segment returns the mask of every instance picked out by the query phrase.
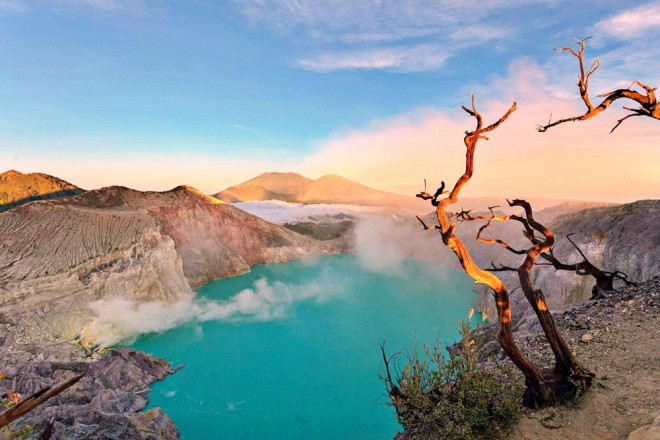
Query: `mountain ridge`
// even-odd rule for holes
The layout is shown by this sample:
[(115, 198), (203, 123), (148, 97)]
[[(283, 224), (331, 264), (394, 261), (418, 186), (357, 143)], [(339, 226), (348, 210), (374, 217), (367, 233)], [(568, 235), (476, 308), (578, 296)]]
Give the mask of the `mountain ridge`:
[(165, 192), (143, 192), (123, 187), (114, 186), (86, 192), (76, 196), (36, 201), (0, 213), (0, 313), (17, 313), (48, 309), (46, 326), (62, 337), (81, 327), (89, 316), (88, 303), (103, 298), (120, 298), (137, 301), (157, 301), (171, 303), (184, 296), (194, 295), (193, 289), (215, 279), (246, 273), (253, 265), (342, 252), (343, 241), (320, 242), (264, 220), (184, 185)]
[(15, 170), (9, 170), (0, 174), (0, 212), (6, 211), (14, 207), (36, 200), (50, 199), (81, 194), (84, 190), (66, 181), (51, 175), (43, 173), (29, 173), (25, 174)]
[[(383, 207), (408, 215), (417, 215), (426, 211), (428, 206), (412, 195), (406, 195), (375, 189), (335, 174), (324, 175), (314, 180), (292, 172), (267, 172), (213, 194), (217, 198), (228, 203), (274, 200), (305, 204), (342, 204)], [(558, 198), (532, 197), (527, 199), (537, 211), (564, 205), (564, 211), (569, 212), (574, 211), (576, 206), (602, 206), (615, 204)], [(499, 205), (501, 210), (508, 213), (510, 209), (506, 204), (506, 197), (485, 196), (483, 197), (466, 197), (461, 199), (461, 207), (475, 211), (485, 211), (491, 206)]]
[(231, 203), (253, 201), (277, 200), (294, 203), (309, 204), (338, 204), (382, 207), (397, 213), (402, 213), (411, 215), (419, 211), (422, 204), (418, 198), (375, 189), (335, 174), (328, 174), (313, 180), (296, 173), (285, 173), (269, 172), (227, 188), (212, 195), (220, 200)]

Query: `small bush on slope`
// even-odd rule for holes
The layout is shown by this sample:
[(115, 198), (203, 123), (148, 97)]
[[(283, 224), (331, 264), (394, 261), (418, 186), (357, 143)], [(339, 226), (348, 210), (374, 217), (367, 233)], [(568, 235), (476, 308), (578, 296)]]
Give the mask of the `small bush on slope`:
[(520, 405), (523, 389), (517, 382), (511, 369), (500, 366), (494, 369), (480, 366), (478, 360), (476, 336), (479, 328), (472, 330), (469, 322), (460, 322), (462, 339), (457, 349), (448, 350), (449, 355), (443, 354), (440, 343), (431, 347), (423, 345), (424, 355), (423, 360), (416, 351), (408, 356), (408, 364), (399, 374), (394, 383), (389, 376), (389, 366), (387, 361), (388, 376), (384, 378), (390, 398), (390, 405), (395, 407), (398, 421), (405, 429), (401, 439), (462, 439), (475, 440), (500, 438), (511, 428), (520, 415)]

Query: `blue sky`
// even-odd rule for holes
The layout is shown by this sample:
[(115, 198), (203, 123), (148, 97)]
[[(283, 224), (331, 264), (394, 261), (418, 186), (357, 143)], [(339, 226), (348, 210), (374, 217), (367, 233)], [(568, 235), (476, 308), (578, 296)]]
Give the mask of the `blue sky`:
[[(442, 148), (454, 148), (460, 154), (461, 132), (473, 125), (460, 109), (474, 91), (484, 110), (498, 111), (515, 98), (529, 111), (516, 122), (540, 155), (517, 154), (524, 148), (502, 144), (500, 156), (522, 161), (513, 168), (526, 168), (554, 150), (559, 157), (567, 152), (553, 147), (575, 137), (575, 128), (557, 127), (557, 134), (533, 132), (533, 123), (544, 121), (551, 112), (581, 110), (575, 86), (577, 64), (572, 56), (551, 50), (571, 43), (573, 38), (591, 36), (586, 58), (599, 56), (602, 66), (592, 80), (594, 91), (627, 86), (634, 78), (656, 87), (660, 82), (660, 2), (604, 1), (428, 1), (373, 1), (237, 0), (233, 1), (61, 0), (0, 0), (0, 168), (51, 173), (88, 189), (117, 183), (140, 189), (167, 189), (185, 182), (211, 193), (265, 171), (297, 171), (314, 178), (332, 172), (384, 189), (406, 190), (418, 180), (452, 171), (431, 167), (449, 158)], [(623, 113), (614, 109), (598, 123), (579, 127), (593, 143), (577, 161), (586, 162), (597, 145), (610, 145), (601, 155), (612, 155), (624, 141), (629, 147), (624, 179), (637, 169), (637, 176), (620, 191), (619, 199), (660, 196), (659, 172), (648, 163), (659, 158), (660, 136), (657, 121), (636, 118), (609, 137), (603, 137)], [(591, 189), (576, 193), (569, 185), (551, 184), (556, 193), (539, 186), (529, 190), (535, 195), (599, 199), (611, 194), (593, 174), (602, 174), (603, 158), (598, 168), (584, 170), (589, 175), (578, 183)], [(474, 189), (491, 195), (517, 186), (492, 171)], [(513, 170), (515, 180), (529, 179), (532, 174)], [(620, 169), (621, 157), (604, 164)], [(508, 136), (519, 142), (520, 135), (512, 128)], [(578, 167), (560, 171), (563, 180)]]

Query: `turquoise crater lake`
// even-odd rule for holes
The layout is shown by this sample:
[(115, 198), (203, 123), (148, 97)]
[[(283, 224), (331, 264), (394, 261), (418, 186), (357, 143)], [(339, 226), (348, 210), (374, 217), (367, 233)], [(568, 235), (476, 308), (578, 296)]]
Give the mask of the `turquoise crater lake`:
[[(198, 290), (198, 301), (234, 304), (236, 295), (245, 290), (260, 291), (260, 296), (247, 296), (249, 314), (202, 322), (194, 321), (163, 333), (144, 336), (131, 345), (135, 348), (166, 359), (174, 365), (185, 364), (185, 368), (152, 387), (150, 408), (161, 407), (175, 422), (183, 439), (391, 439), (399, 428), (392, 408), (388, 407), (383, 385), (377, 377), (383, 363), (379, 346), (385, 339), (388, 353), (405, 352), (415, 345), (435, 342), (438, 337), (443, 341), (454, 341), (458, 333), (457, 320), (465, 319), (475, 299), (472, 280), (462, 273), (408, 260), (386, 273), (369, 271), (355, 255), (338, 255), (307, 260), (257, 266), (248, 274), (209, 283)], [(256, 298), (269, 298), (263, 305)]]

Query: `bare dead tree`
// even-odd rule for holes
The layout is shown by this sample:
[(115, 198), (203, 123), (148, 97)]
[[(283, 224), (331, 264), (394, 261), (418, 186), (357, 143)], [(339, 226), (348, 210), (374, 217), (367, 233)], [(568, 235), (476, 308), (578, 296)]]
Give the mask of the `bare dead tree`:
[[(594, 277), (595, 284), (592, 290), (592, 299), (599, 297), (605, 292), (613, 290), (614, 280), (620, 280), (627, 285), (636, 286), (635, 282), (629, 280), (627, 274), (621, 271), (604, 271), (593, 264), (571, 238), (573, 232), (566, 237), (583, 259), (577, 263), (563, 263), (555, 256), (553, 246), (539, 256), (546, 261), (545, 265), (550, 265), (557, 271), (573, 271), (578, 275)], [(523, 256), (527, 251), (514, 249), (502, 240), (482, 238), (481, 234), (490, 226), (490, 221), (503, 221), (514, 220), (519, 222), (524, 226), (523, 234), (534, 245), (541, 244), (542, 240), (534, 234), (534, 229), (530, 225), (528, 219), (517, 215), (499, 216), (493, 210), (500, 206), (492, 206), (488, 208), (492, 216), (472, 216), (469, 211), (462, 210), (461, 212), (451, 215), (450, 218), (455, 218), (461, 221), (488, 221), (485, 225), (480, 228), (476, 237), (478, 241), (486, 243), (494, 243), (499, 244), (512, 253)], [(505, 266), (496, 266), (491, 262), (491, 267), (486, 270), (493, 272), (517, 271), (516, 268)], [(514, 205), (507, 200), (510, 207)], [(536, 265), (543, 264), (536, 261)]]
[[(437, 191), (433, 196), (425, 191), (416, 196), (431, 201), (435, 207), (439, 226), (428, 226), (418, 217), (426, 230), (439, 230), (444, 244), (454, 251), (464, 271), (477, 282), (488, 285), (494, 293), (498, 317), (498, 329), (496, 337), (501, 347), (517, 368), (521, 370), (526, 379), (525, 404), (536, 407), (561, 402), (587, 389), (595, 375), (580, 365), (560, 333), (547, 307), (543, 291), (535, 288), (530, 278), (530, 272), (539, 256), (549, 251), (555, 242), (552, 232), (536, 221), (529, 203), (523, 200), (509, 202), (510, 206), (518, 206), (524, 208), (524, 215), (497, 216), (491, 208), (491, 217), (471, 217), (470, 212), (462, 209), (458, 214), (447, 214), (446, 207), (457, 202), (460, 191), (473, 175), (475, 150), (479, 139), (489, 140), (485, 134), (497, 128), (517, 109), (515, 102), (499, 120), (485, 127), (481, 116), (476, 110), (473, 95), (471, 108), (463, 107), (466, 112), (476, 119), (476, 128), (472, 131), (466, 131), (464, 142), (466, 149), (466, 168), (462, 176), (458, 179), (448, 197), (439, 200), (442, 190)], [(516, 269), (523, 292), (537, 316), (555, 357), (554, 368), (543, 370), (528, 359), (521, 351), (514, 340), (511, 325), (511, 311), (507, 287), (493, 272), (480, 268), (474, 261), (463, 243), (454, 233), (458, 223), (449, 220), (481, 219), (489, 221), (479, 231), (477, 239), (483, 242), (497, 243), (517, 254), (526, 256), (524, 262)], [(519, 221), (524, 225), (525, 233), (532, 246), (524, 250), (514, 249), (503, 241), (483, 238), (480, 234), (494, 221)]]
[(576, 263), (569, 264), (560, 262), (555, 256), (552, 249), (540, 256), (548, 261), (556, 270), (573, 271), (578, 275), (591, 276), (595, 279), (595, 284), (592, 289), (592, 299), (600, 297), (603, 293), (614, 289), (614, 280), (619, 280), (630, 286), (638, 286), (635, 282), (629, 280), (627, 274), (618, 270), (612, 271), (601, 270), (593, 264), (571, 238), (572, 234), (568, 234), (566, 238), (574, 247), (583, 259)]
[[(603, 99), (600, 104), (594, 106), (589, 97), (589, 78), (601, 66), (597, 57), (589, 68), (585, 71), (583, 56), (585, 48), (585, 43), (590, 37), (581, 40), (575, 39), (574, 44), (580, 46), (579, 51), (571, 47), (556, 48), (557, 51), (569, 52), (578, 58), (580, 71), (577, 84), (583, 101), (587, 108), (586, 112), (582, 115), (561, 119), (553, 122), (549, 120), (546, 125), (538, 125), (537, 130), (542, 133), (554, 126), (567, 122), (582, 121), (592, 118), (606, 109), (615, 101), (621, 99), (629, 99), (639, 104), (639, 108), (622, 107), (631, 113), (618, 120), (617, 124), (612, 128), (611, 133), (626, 119), (636, 116), (645, 116), (660, 120), (660, 110), (654, 93), (657, 88), (652, 88), (635, 79), (628, 88), (615, 90), (599, 96)], [(632, 90), (635, 85), (639, 86), (644, 92)]]

